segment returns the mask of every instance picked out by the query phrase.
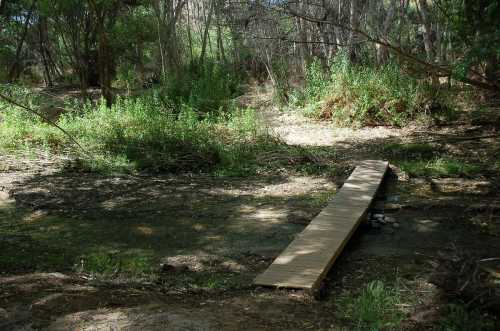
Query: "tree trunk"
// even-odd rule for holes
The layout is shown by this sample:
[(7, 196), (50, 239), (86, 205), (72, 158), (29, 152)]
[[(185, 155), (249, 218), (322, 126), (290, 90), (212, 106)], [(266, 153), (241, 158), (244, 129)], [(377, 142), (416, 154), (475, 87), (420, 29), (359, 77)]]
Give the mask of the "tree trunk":
[(434, 56), (432, 40), (432, 28), (430, 18), (430, 12), (428, 7), (427, 0), (418, 0), (419, 6), (419, 12), (422, 22), (424, 29), (423, 38), (424, 42), (424, 46), (426, 53), (428, 62), (434, 62)]
[(47, 29), (46, 20), (44, 16), (39, 16), (38, 28), (39, 32), (39, 52), (42, 60), (42, 64), (44, 69), (44, 77), (45, 85), (48, 87), (52, 86), (53, 84), (51, 76), (51, 72), (46, 54), (45, 44), (47, 43), (47, 33), (46, 35)]
[(15, 59), (10, 68), (8, 75), (8, 81), (11, 83), (20, 76), (20, 72), (19, 65), (22, 49), (27, 35), (28, 29), (32, 16), (35, 3), (34, 1), (29, 11), (24, 25), (22, 34), (17, 46), (16, 51)]
[[(381, 39), (387, 41), (388, 41), (389, 33), (391, 25), (393, 21), (394, 15), (395, 13), (396, 1), (392, 1), (387, 11), (383, 25), (381, 31)], [(380, 65), (387, 63), (389, 56), (389, 51), (387, 47), (382, 45), (376, 44), (377, 52), (377, 63)], [(383, 1), (382, 4), (383, 7)]]
[(110, 51), (109, 40), (106, 32), (103, 26), (104, 22), (98, 25), (99, 33), (98, 31), (99, 39), (98, 55), (99, 71), (99, 75), (102, 95), (104, 98), (108, 107), (110, 107), (113, 103), (113, 95), (111, 85), (112, 78), (111, 77), (111, 64), (112, 56)]
[(355, 31), (359, 29), (360, 18), (359, 7), (359, 0), (352, 0), (350, 4), (350, 13), (349, 18), (350, 28), (348, 44), (348, 51), (349, 57), (352, 63), (356, 63), (359, 62), (358, 54), (359, 52), (357, 43), (358, 41), (357, 34)]
[(212, 3), (211, 3), (208, 15), (206, 19), (205, 27), (203, 35), (202, 48), (199, 63), (201, 67), (203, 65), (206, 54), (206, 50), (209, 36), (209, 30), (211, 22), (213, 12), (214, 8), (214, 4)]
[(222, 33), (220, 12), (219, 3), (216, 9), (216, 15), (217, 41), (218, 53), (219, 61), (220, 59), (223, 63), (227, 62), (225, 54), (224, 44), (222, 34)]

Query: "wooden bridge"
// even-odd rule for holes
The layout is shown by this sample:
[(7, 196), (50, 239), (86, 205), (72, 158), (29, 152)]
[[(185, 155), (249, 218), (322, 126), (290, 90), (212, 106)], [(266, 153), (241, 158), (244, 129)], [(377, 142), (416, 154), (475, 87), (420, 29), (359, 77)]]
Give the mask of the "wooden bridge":
[(379, 187), (388, 168), (388, 161), (368, 160), (362, 162), (358, 165), (340, 190), (318, 216), (314, 218), (311, 222), (269, 267), (266, 271), (257, 277), (253, 283), (257, 285), (303, 289), (314, 291), (318, 288), (325, 276), (364, 217)]

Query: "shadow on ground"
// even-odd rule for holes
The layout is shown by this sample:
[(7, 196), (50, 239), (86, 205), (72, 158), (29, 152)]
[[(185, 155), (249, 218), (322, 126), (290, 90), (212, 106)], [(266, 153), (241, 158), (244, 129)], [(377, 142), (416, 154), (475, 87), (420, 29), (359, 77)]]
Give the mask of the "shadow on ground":
[[(342, 313), (341, 299), (358, 294), (369, 281), (379, 280), (398, 285), (402, 293), (406, 329), (425, 329), (439, 322), (447, 305), (459, 301), (475, 304), (488, 297), (471, 298), (470, 293), (476, 286), (460, 268), (469, 262), (499, 256), (500, 200), (498, 185), (498, 138), (468, 139), (474, 135), (489, 135), (497, 129), (493, 126), (478, 128), (469, 126), (423, 130), (406, 135), (339, 142), (335, 147), (336, 161), (355, 165), (356, 160), (368, 158), (385, 158), (391, 161), (395, 177), (387, 183), (384, 196), (398, 197), (399, 206), (392, 211), (393, 223), (376, 228), (361, 226), (326, 279), (323, 300), (316, 301), (300, 292), (253, 288), (250, 283), (308, 223), (321, 209), (339, 184), (323, 177), (284, 175), (242, 179), (227, 179), (202, 176), (103, 176), (40, 170), (35, 176), (4, 171), (0, 184), (7, 188), (0, 192), (0, 271), (0, 328), (100, 329), (177, 329), (181, 330), (236, 329), (327, 329), (340, 325), (352, 326)], [(401, 170), (401, 164), (415, 160), (429, 162), (436, 158), (447, 158), (478, 165), (475, 172), (417, 176), (409, 176)], [(424, 148), (407, 147), (432, 140), (433, 152), (427, 155)]]

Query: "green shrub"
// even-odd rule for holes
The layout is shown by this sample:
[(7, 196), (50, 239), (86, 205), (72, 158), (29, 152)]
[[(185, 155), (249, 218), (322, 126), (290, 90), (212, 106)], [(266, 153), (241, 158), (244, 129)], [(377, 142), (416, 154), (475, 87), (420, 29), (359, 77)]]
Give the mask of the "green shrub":
[(80, 263), (77, 267), (77, 271), (110, 276), (114, 274), (125, 274), (133, 276), (142, 276), (150, 274), (154, 268), (151, 256), (150, 256), (139, 250), (133, 250), (125, 252), (121, 252), (117, 250), (109, 250), (101, 249), (99, 250), (80, 257)]
[(182, 71), (182, 75), (178, 76), (168, 76), (161, 89), (164, 97), (170, 101), (179, 109), (182, 104), (186, 105), (203, 114), (229, 110), (231, 107), (230, 99), (234, 97), (241, 92), (239, 88), (241, 78), (228, 68), (207, 59), (203, 66), (193, 64)]
[[(319, 162), (317, 157), (304, 149), (287, 145), (278, 139), (270, 136), (260, 128), (255, 111), (251, 109), (239, 109), (232, 107), (202, 114), (190, 104), (182, 103), (178, 106), (158, 90), (154, 90), (139, 97), (117, 97), (113, 106), (107, 107), (104, 101), (82, 104), (71, 102), (72, 111), (59, 115), (56, 119), (58, 124), (73, 136), (85, 148), (86, 153), (81, 153), (62, 132), (37, 117), (14, 106), (0, 102), (0, 148), (10, 152), (42, 148), (53, 153), (70, 155), (73, 160), (72, 166), (78, 169), (102, 172), (208, 172), (219, 175), (244, 176), (287, 169), (304, 173), (336, 172), (335, 165), (330, 162)], [(36, 95), (29, 95), (25, 89), (13, 98), (38, 110), (45, 109), (39, 107), (40, 101)], [(334, 151), (317, 151), (323, 154), (319, 159), (329, 158)]]
[(436, 157), (429, 160), (407, 160), (399, 163), (400, 168), (411, 176), (414, 177), (464, 177), (471, 176), (481, 171), (481, 167), (478, 165), (471, 164), (464, 161), (443, 157)]
[[(85, 104), (80, 112), (65, 113), (59, 117), (58, 124), (75, 137), (89, 154), (80, 156), (79, 165), (87, 169), (103, 171), (132, 171), (141, 170), (174, 172), (179, 171), (208, 171), (226, 165), (234, 167), (243, 162), (253, 142), (257, 140), (258, 131), (253, 110), (236, 110), (200, 118), (197, 111), (188, 105), (181, 105), (179, 109), (165, 106), (158, 95), (152, 94), (136, 98), (118, 98), (113, 106), (108, 108), (103, 101), (96, 104)], [(31, 114), (11, 105), (0, 103), (2, 109), (0, 127), (0, 147), (11, 151), (27, 148), (44, 148), (57, 153), (64, 153), (69, 145), (68, 137), (60, 131)], [(35, 100), (20, 100), (32, 107), (38, 109)]]
[(307, 113), (318, 118), (331, 119), (341, 125), (385, 125), (402, 126), (423, 114), (435, 115), (450, 114), (447, 97), (443, 90), (430, 88), (426, 83), (404, 74), (396, 64), (390, 64), (376, 68), (368, 65), (354, 65), (350, 63), (346, 55), (341, 52), (334, 59), (331, 68), (331, 78), (327, 78), (323, 75), (318, 62), (314, 62), (308, 69), (304, 94)]
[(274, 84), (273, 98), (275, 103), (281, 106), (285, 105), (289, 102), (290, 86), (289, 82), (290, 76), (290, 68), (287, 62), (283, 59), (275, 60), (272, 64), (272, 69)]
[(307, 100), (312, 101), (319, 101), (323, 97), (329, 86), (330, 82), (327, 77), (324, 73), (319, 60), (315, 59), (308, 67), (306, 72), (304, 93)]

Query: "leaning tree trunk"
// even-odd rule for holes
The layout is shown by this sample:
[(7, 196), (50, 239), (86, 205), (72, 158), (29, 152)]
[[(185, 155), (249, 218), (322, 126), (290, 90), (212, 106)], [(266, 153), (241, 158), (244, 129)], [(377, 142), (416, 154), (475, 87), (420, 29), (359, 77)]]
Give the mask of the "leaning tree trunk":
[(201, 67), (203, 65), (206, 54), (207, 45), (209, 40), (209, 30), (211, 23), (214, 7), (214, 6), (213, 2), (210, 6), (209, 12), (207, 17), (206, 18), (205, 28), (204, 30), (202, 44), (202, 48), (200, 57), (199, 62)]
[[(432, 39), (432, 28), (430, 16), (430, 11), (426, 0), (418, 0), (419, 6), (419, 11), (420, 15), (424, 28), (423, 40), (428, 62), (433, 63), (435, 62), (435, 58)], [(433, 85), (439, 85), (439, 79), (436, 75), (431, 73), (431, 79)]]

